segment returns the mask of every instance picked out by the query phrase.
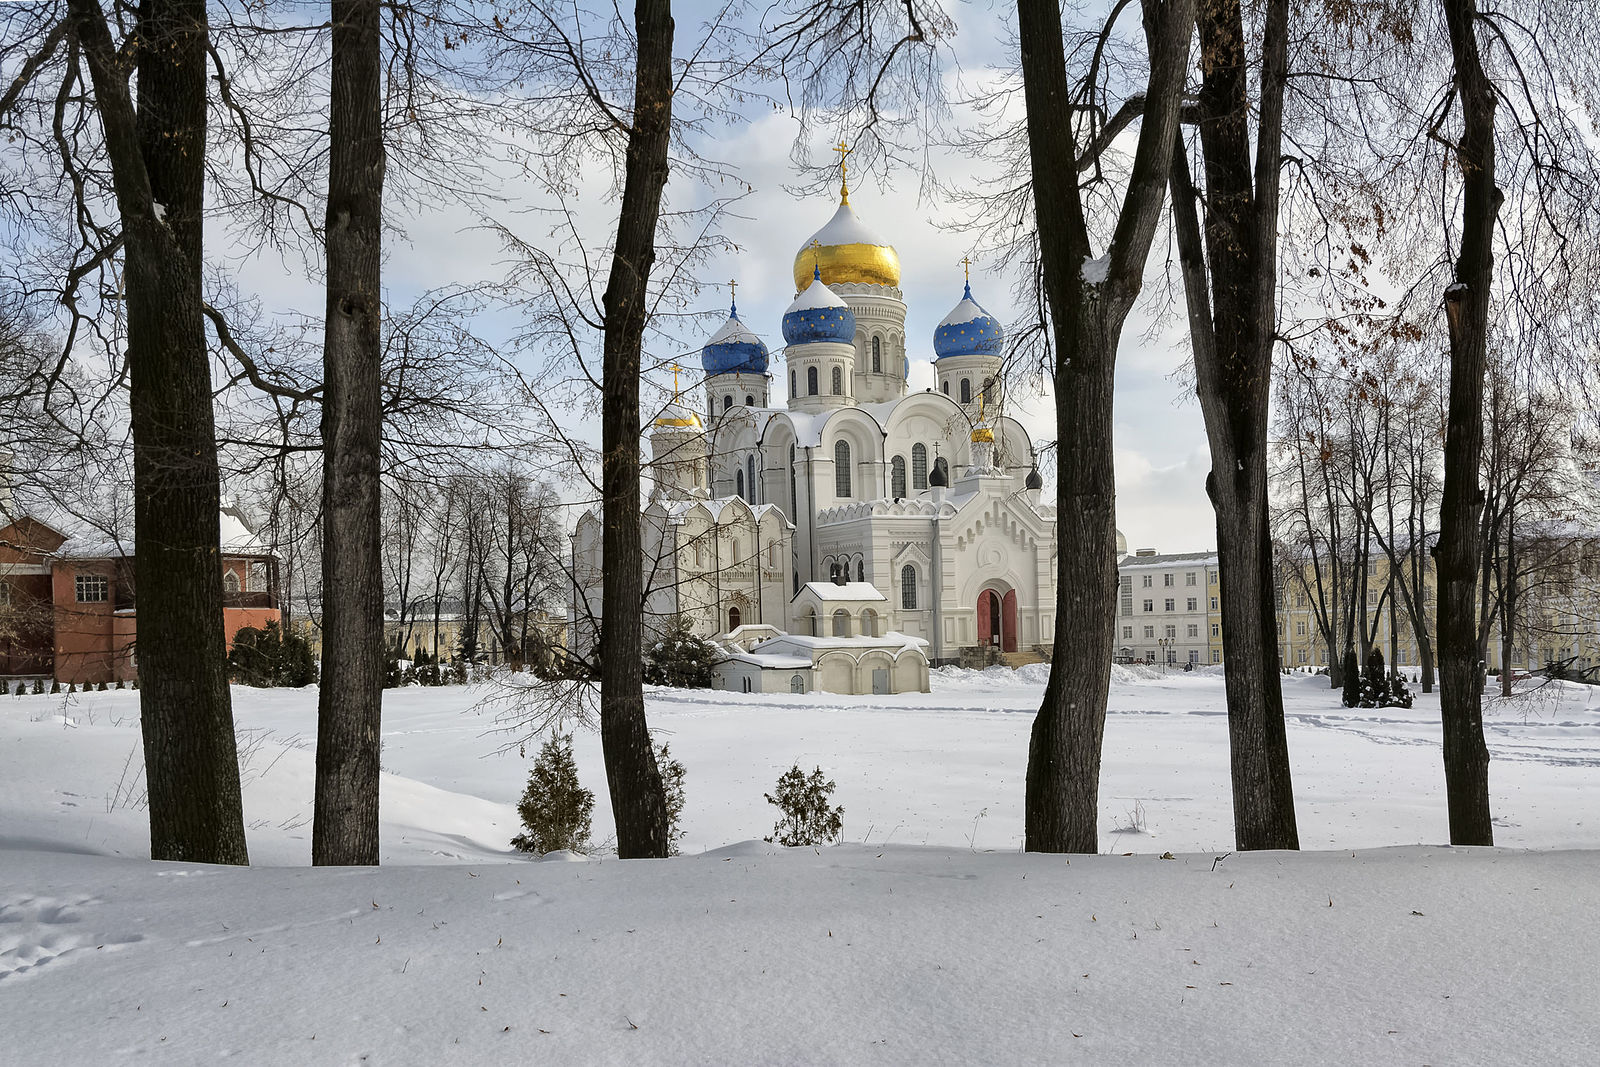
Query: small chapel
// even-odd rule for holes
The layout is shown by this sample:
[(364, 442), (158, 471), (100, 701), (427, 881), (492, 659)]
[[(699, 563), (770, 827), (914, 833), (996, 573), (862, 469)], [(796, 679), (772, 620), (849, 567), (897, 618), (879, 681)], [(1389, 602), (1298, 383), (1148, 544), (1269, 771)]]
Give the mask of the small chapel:
[[(689, 402), (680, 390), (649, 424), (651, 494), (643, 515), (647, 642), (677, 619), (727, 653), (716, 675), (720, 687), (746, 691), (881, 693), (927, 690), (929, 666), (1048, 651), (1054, 630), (1056, 554), (1055, 507), (1043, 502), (1034, 446), (1021, 423), (1005, 414), (1002, 325), (974, 297), (970, 281), (929, 340), (937, 388), (911, 393), (905, 300), (897, 251), (856, 215), (844, 180), (833, 217), (798, 249), (792, 265), (796, 296), (781, 318), (784, 403), (773, 404), (772, 355), (730, 302), (728, 318), (700, 350), (705, 406)], [(573, 639), (592, 642), (599, 611), (601, 517), (593, 511), (581, 517), (574, 535)]]

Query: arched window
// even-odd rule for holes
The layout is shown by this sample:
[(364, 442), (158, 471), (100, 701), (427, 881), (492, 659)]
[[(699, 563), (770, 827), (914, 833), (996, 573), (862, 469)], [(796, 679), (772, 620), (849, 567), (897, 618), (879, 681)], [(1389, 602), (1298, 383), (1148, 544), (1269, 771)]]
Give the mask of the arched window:
[(891, 496), (897, 500), (906, 496), (906, 469), (904, 457), (894, 456), (891, 462)]
[(861, 616), (861, 636), (874, 637), (879, 636), (877, 629), (877, 615), (872, 609), (864, 609)]
[(850, 637), (850, 626), (849, 613), (843, 609), (837, 609), (832, 616), (832, 636), (839, 637)]
[(921, 443), (915, 443), (912, 450), (912, 484), (915, 491), (927, 490), (928, 486), (927, 478), (928, 470), (927, 447)]
[(797, 379), (797, 372), (791, 368), (790, 375), (789, 392), (790, 398), (798, 396)]
[(236, 593), (240, 592), (241, 585), (238, 575), (232, 570), (225, 571), (223, 579), (224, 589), (226, 593)]
[(741, 625), (741, 613), (738, 607), (730, 607), (728, 611), (728, 632), (731, 633)]
[(741, 498), (745, 497), (745, 476), (743, 470), (737, 472), (736, 477), (736, 492)]
[(843, 382), (842, 369), (835, 366), (832, 370), (831, 380), (832, 392), (833, 395), (843, 395)]
[(864, 582), (865, 580), (864, 567), (864, 557), (857, 560), (857, 581)]
[(819, 392), (818, 375), (818, 369), (814, 366), (807, 368), (808, 395), (817, 395)]
[(960, 384), (960, 402), (964, 404), (971, 402), (972, 397), (970, 379), (962, 378)]
[(901, 597), (902, 609), (913, 610), (917, 608), (917, 594), (916, 573), (914, 567), (908, 564), (901, 569)]
[(731, 408), (733, 401), (732, 395), (725, 395), (723, 399), (723, 403), (722, 408), (724, 412)]
[(836, 442), (834, 452), (836, 488), (836, 497), (848, 497), (852, 496), (851, 485), (851, 457), (849, 444), (845, 441), (841, 440)]
[(757, 489), (755, 459), (753, 454), (747, 458), (747, 483), (749, 490), (749, 494), (746, 499), (753, 504), (757, 502)]
[(881, 373), (881, 339), (878, 337), (872, 337), (872, 371), (875, 373)]
[(747, 394), (744, 402), (746, 406), (755, 406), (755, 402), (753, 396)]
[(985, 380), (982, 391), (984, 402), (986, 406), (992, 406), (995, 402), (995, 386), (994, 379), (990, 378)]
[(949, 395), (950, 391), (950, 384), (948, 378), (942, 382), (942, 391), (945, 395)]

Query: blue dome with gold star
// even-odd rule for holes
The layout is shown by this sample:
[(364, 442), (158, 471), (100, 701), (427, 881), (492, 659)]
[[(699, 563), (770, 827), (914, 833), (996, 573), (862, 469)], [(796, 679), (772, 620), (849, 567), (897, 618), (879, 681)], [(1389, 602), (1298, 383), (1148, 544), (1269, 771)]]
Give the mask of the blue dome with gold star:
[(965, 287), (963, 298), (936, 328), (934, 335), (934, 349), (936, 358), (973, 355), (1001, 356), (1003, 346), (1003, 331), (1000, 323), (974, 300), (968, 283)]
[(729, 318), (704, 346), (701, 351), (702, 368), (707, 376), (735, 373), (766, 374), (769, 356), (767, 346), (738, 319), (736, 304), (731, 304)]
[(852, 310), (822, 282), (819, 269), (814, 268), (813, 279), (808, 287), (795, 298), (782, 318), (782, 333), (787, 344), (797, 345), (819, 342), (853, 342), (855, 328), (855, 318)]

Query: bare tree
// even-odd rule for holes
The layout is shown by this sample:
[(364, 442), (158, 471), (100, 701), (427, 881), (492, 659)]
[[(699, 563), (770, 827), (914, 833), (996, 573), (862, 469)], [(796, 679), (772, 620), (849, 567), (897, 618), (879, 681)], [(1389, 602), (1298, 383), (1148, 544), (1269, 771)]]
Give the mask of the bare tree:
[[(1042, 282), (1053, 329), (1058, 468), (1058, 600), (1050, 679), (1032, 731), (1027, 779), (1026, 844), (1031, 851), (1097, 851), (1099, 771), (1112, 658), (1117, 589), (1111, 416), (1116, 347), (1126, 318), (1142, 286), (1145, 261), (1161, 215), (1195, 16), (1194, 0), (1142, 4), (1149, 65), (1138, 144), (1110, 240), (1101, 255), (1095, 256), (1079, 183), (1096, 136), (1119, 127), (1099, 113), (1097, 73), (1093, 67), (1078, 82), (1068, 82), (1060, 5), (1052, 0), (1018, 0), (1021, 61)], [(1103, 37), (1129, 2), (1121, 0), (1107, 19)]]
[[(134, 450), (136, 560), (140, 617), (141, 702), (153, 858), (222, 863), (248, 863), (222, 628), (222, 576), (218, 561), (220, 491), (201, 291), (206, 137), (207, 18), (204, 0), (152, 0), (142, 5), (122, 49), (113, 41), (104, 13), (94, 0), (72, 0), (69, 33), (89, 68), (119, 215), (126, 291), (129, 381)], [(137, 105), (127, 79), (136, 73)]]

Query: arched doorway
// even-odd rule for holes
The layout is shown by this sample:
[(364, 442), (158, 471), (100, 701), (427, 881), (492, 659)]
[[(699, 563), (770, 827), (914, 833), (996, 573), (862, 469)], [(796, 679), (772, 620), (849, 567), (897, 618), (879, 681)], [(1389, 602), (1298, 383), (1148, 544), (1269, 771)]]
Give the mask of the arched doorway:
[(1002, 591), (986, 588), (979, 595), (977, 606), (979, 644), (986, 647), (992, 647), (1001, 652), (1017, 652), (1017, 601), (1015, 590)]

